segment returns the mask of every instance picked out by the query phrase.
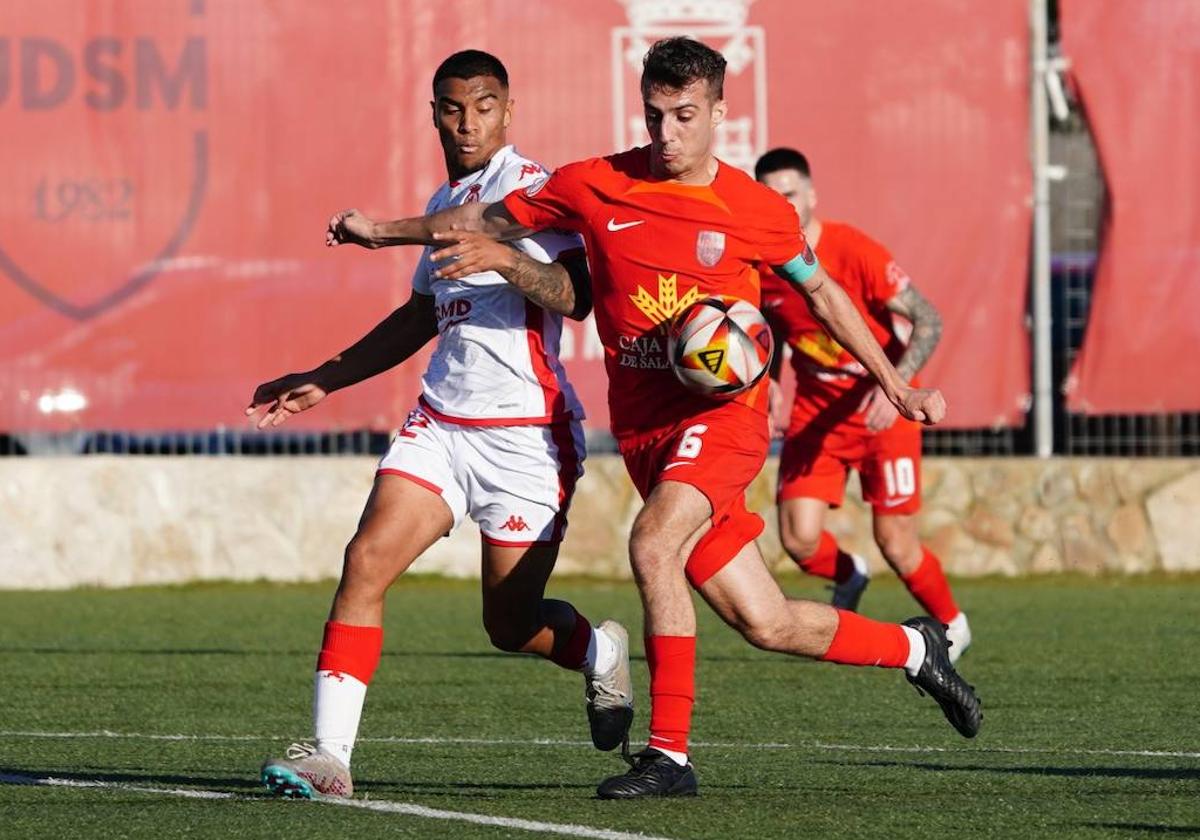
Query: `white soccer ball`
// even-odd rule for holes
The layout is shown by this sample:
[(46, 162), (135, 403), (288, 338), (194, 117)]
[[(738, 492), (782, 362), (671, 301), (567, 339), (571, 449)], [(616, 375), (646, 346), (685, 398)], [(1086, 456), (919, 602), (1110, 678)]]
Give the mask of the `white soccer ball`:
[(774, 349), (772, 333), (762, 313), (747, 301), (728, 296), (713, 296), (693, 303), (676, 316), (670, 327), (668, 351), (673, 370), (681, 382), (691, 390), (718, 399), (730, 398), (754, 386), (768, 371)]

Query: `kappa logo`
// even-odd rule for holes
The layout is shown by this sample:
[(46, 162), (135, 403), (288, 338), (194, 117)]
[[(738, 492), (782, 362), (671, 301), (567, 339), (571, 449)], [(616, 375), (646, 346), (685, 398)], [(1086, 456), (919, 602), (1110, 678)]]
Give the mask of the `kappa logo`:
[(209, 165), (207, 40), (204, 34), (205, 4), (199, 0), (175, 1), (180, 14), (100, 16), (102, 28), (81, 38), (68, 26), (57, 35), (0, 37), (0, 119), (5, 127), (5, 153), (0, 168), (12, 209), (0, 247), (0, 272), (44, 305), (69, 318), (85, 321), (128, 301), (174, 263), (188, 241), (205, 200)]
[(660, 273), (657, 277), (658, 283), (658, 297), (653, 296), (639, 284), (636, 294), (628, 296), (638, 309), (657, 326), (665, 325), (681, 311), (703, 297), (697, 287), (691, 287), (681, 298), (678, 293), (678, 279), (676, 273), (664, 278)]
[(340, 683), (344, 683), (345, 679), (345, 675), (338, 671), (331, 670), (324, 673), (324, 678), (335, 680)]
[(518, 181), (522, 180), (527, 176), (540, 174), (544, 171), (540, 165), (531, 163), (527, 163), (522, 165), (519, 172)]
[(500, 530), (507, 530), (515, 532), (526, 531), (531, 530), (523, 518), (523, 517), (515, 515), (510, 515), (507, 521), (500, 526)]

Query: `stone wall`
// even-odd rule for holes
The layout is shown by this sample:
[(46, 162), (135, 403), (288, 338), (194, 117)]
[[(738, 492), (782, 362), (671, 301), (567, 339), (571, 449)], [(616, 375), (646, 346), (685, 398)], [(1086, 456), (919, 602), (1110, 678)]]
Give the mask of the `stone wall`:
[[(62, 588), (81, 585), (122, 586), (208, 580), (313, 580), (335, 577), (373, 477), (373, 458), (183, 458), (86, 457), (0, 459), (0, 588)], [(1090, 573), (1200, 570), (1200, 460), (930, 459), (925, 463), (922, 535), (954, 575), (1049, 573), (1066, 570)], [(624, 540), (640, 503), (615, 456), (589, 458), (559, 568), (562, 573), (628, 577)], [(469, 577), (478, 574), (478, 533), (468, 522), (418, 561), (413, 570)], [(859, 504), (857, 479), (851, 479), (847, 506), (831, 515), (829, 526), (845, 546), (881, 563), (870, 539), (870, 512)], [(760, 543), (769, 561), (783, 571), (792, 568), (779, 546), (771, 510), (774, 461), (750, 489), (751, 508), (767, 513), (768, 529)]]

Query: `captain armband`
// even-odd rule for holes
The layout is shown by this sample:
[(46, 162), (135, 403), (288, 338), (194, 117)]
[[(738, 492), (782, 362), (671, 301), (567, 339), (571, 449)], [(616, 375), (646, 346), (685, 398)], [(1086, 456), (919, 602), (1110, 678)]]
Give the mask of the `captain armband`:
[(772, 266), (772, 270), (780, 277), (796, 285), (800, 285), (804, 283), (814, 275), (820, 266), (816, 257), (810, 247), (806, 244), (802, 252), (781, 266)]

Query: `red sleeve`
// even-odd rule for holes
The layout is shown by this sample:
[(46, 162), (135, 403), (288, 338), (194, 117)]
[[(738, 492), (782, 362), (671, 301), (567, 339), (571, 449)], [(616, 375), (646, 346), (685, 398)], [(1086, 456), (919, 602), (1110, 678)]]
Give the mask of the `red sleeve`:
[(761, 259), (770, 266), (782, 266), (806, 252), (812, 257), (803, 233), (796, 211), (787, 200), (771, 189), (762, 187), (759, 193), (758, 227), (759, 231), (759, 254)]
[(864, 283), (863, 292), (867, 304), (884, 305), (907, 287), (910, 281), (906, 273), (898, 266), (887, 248), (861, 233), (857, 248), (862, 263)]
[(785, 281), (775, 275), (772, 269), (765, 262), (760, 264), (758, 268), (760, 276), (761, 298), (760, 310), (774, 331), (788, 337), (789, 326), (783, 313), (788, 302), (786, 296), (789, 292), (796, 293), (787, 286)]
[(502, 200), (505, 208), (518, 223), (533, 230), (555, 227), (579, 230), (585, 214), (583, 202), (587, 194), (584, 177), (588, 161), (564, 165), (556, 170), (553, 174), (522, 189), (511, 192)]

